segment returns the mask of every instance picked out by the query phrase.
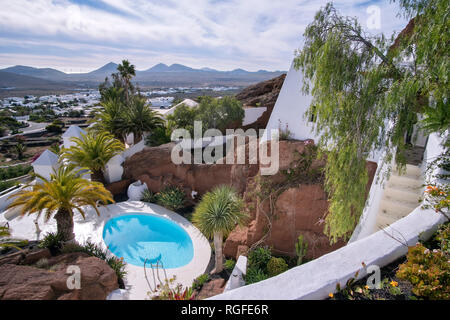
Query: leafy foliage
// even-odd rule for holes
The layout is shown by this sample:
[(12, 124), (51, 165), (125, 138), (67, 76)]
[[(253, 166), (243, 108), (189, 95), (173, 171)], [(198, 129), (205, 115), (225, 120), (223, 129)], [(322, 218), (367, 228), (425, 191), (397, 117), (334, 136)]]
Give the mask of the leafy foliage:
[(141, 201), (146, 202), (152, 203), (156, 203), (157, 201), (157, 195), (155, 194), (151, 191), (147, 189), (145, 189), (142, 193)]
[(202, 122), (202, 129), (204, 133), (208, 129), (217, 129), (224, 133), (226, 129), (241, 124), (245, 114), (242, 104), (236, 98), (232, 97), (215, 98), (204, 96), (200, 101), (199, 106), (192, 108), (183, 105), (178, 107), (173, 114), (167, 117), (170, 129), (183, 128), (189, 131), (193, 136), (194, 132), (194, 121), (197, 120)]
[(206, 193), (202, 198), (200, 202), (196, 207), (192, 219), (193, 222), (207, 238), (214, 238), (215, 262), (215, 272), (221, 272), (223, 268), (222, 246), (223, 240), (223, 236), (228, 234), (238, 225), (242, 225), (246, 220), (248, 216), (244, 211), (242, 199), (232, 187), (224, 185), (215, 187), (212, 191)]
[(79, 176), (80, 170), (76, 170), (71, 166), (62, 166), (52, 174), (49, 180), (39, 175), (35, 175), (43, 182), (27, 186), (15, 194), (10, 197), (13, 201), (8, 208), (19, 208), (22, 216), (28, 214), (45, 215), (46, 222), (54, 215), (57, 221), (58, 233), (62, 233), (65, 240), (70, 240), (73, 236), (73, 216), (75, 212), (80, 213), (85, 219), (85, 214), (86, 206), (92, 207), (99, 216), (100, 213), (97, 207), (97, 203), (105, 204), (109, 202), (114, 202), (111, 194), (101, 183), (91, 181), (84, 179)]
[(6, 168), (0, 168), (0, 180), (5, 180), (14, 178), (22, 176), (28, 174), (31, 170), (32, 172), (32, 167), (28, 165), (16, 165), (14, 166), (10, 166)]
[(215, 188), (211, 191), (205, 194), (200, 202), (195, 209), (193, 217), (194, 224), (208, 237), (211, 238), (216, 230), (227, 234), (233, 230), (237, 224), (242, 224), (248, 216), (243, 211), (243, 202), (241, 198), (232, 187), (224, 185)]
[(76, 143), (76, 145), (64, 150), (61, 157), (75, 163), (81, 167), (86, 167), (90, 169), (95, 177), (94, 178), (98, 181), (103, 181), (103, 171), (107, 163), (110, 159), (124, 150), (124, 145), (118, 140), (111, 135), (105, 132), (97, 134), (93, 132), (89, 132), (86, 134), (82, 134), (81, 138), (75, 137), (71, 139)]
[(441, 299), (446, 300), (450, 299), (450, 264), (448, 263), (449, 255), (442, 251), (437, 249), (431, 250), (425, 247), (421, 243), (408, 249), (407, 262), (401, 265), (400, 266), (397, 275), (400, 279), (405, 279), (411, 282), (413, 286), (413, 293), (419, 296), (434, 299)]
[(151, 146), (157, 146), (168, 143), (171, 141), (171, 131), (169, 128), (165, 127), (156, 127), (156, 128), (152, 130), (150, 134), (146, 137), (146, 145)]
[(226, 270), (231, 272), (234, 268), (236, 264), (236, 261), (235, 261), (231, 259), (227, 259), (224, 264), (224, 267)]
[(247, 270), (245, 277), (245, 280), (246, 284), (250, 284), (262, 281), (267, 279), (270, 277), (265, 272), (260, 269), (252, 267), (249, 267)]
[(267, 264), (267, 271), (269, 276), (272, 277), (282, 273), (288, 270), (288, 266), (286, 262), (283, 258), (272, 257)]
[(160, 191), (156, 196), (156, 202), (160, 205), (170, 210), (175, 211), (184, 207), (186, 197), (185, 193), (181, 187), (175, 186), (167, 186)]
[(303, 90), (314, 97), (305, 117), (316, 116), (315, 129), (321, 136), (319, 144), (327, 158), (325, 170), (325, 187), (330, 196), (330, 213), (326, 218), (325, 231), (333, 243), (340, 238), (348, 239), (357, 223), (365, 203), (366, 187), (368, 179), (365, 162), (372, 150), (383, 148), (386, 152), (384, 160), (389, 165), (394, 157), (398, 167), (402, 169), (405, 163), (405, 152), (408, 146), (404, 138), (418, 120), (418, 114), (425, 114), (424, 128), (442, 131), (448, 129), (448, 58), (449, 46), (448, 4), (446, 0), (416, 1), (400, 1), (401, 10), (409, 17), (415, 17), (413, 32), (404, 32), (394, 41), (393, 37), (389, 40), (382, 35), (373, 37), (365, 34), (355, 18), (343, 17), (338, 14), (332, 4), (328, 4), (316, 14), (314, 21), (307, 27), (304, 34), (305, 42), (303, 49), (297, 52), (295, 67), (302, 70), (305, 78)]
[(193, 287), (184, 287), (180, 284), (175, 284), (175, 277), (170, 279), (166, 279), (162, 285), (158, 285), (157, 291), (156, 295), (151, 298), (154, 300), (193, 300), (194, 296)]
[(194, 279), (192, 287), (195, 290), (200, 290), (203, 286), (204, 284), (210, 280), (210, 278), (208, 274), (203, 274)]
[(130, 100), (130, 108), (126, 111), (125, 126), (125, 133), (133, 133), (134, 137), (134, 144), (138, 143), (142, 138), (144, 132), (151, 132), (157, 128), (164, 128), (164, 121), (159, 115), (156, 111), (152, 110), (146, 102), (145, 98), (137, 96), (133, 96)]
[(52, 255), (56, 255), (60, 251), (62, 247), (62, 243), (64, 239), (63, 235), (61, 233), (55, 232), (50, 232), (45, 235), (43, 239), (40, 243), (39, 246), (41, 248), (45, 248), (49, 249), (52, 254)]
[(265, 273), (267, 270), (267, 265), (273, 256), (269, 247), (259, 247), (252, 250), (248, 253), (248, 263), (249, 267), (251, 267), (263, 270)]

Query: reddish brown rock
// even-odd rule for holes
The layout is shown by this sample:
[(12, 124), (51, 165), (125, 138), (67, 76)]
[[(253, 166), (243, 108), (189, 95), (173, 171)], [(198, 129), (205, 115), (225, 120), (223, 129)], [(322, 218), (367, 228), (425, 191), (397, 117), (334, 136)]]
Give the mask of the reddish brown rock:
[(268, 122), (286, 76), (286, 73), (278, 77), (252, 85), (242, 90), (236, 97), (239, 100), (243, 103), (244, 107), (267, 107), (266, 111), (257, 119), (257, 121), (244, 127), (244, 129), (253, 128), (257, 130), (266, 128)]
[(185, 164), (177, 165), (172, 162), (171, 157), (171, 151), (174, 145), (173, 142), (159, 147), (146, 147), (141, 152), (137, 153), (125, 161), (124, 166), (124, 179), (131, 182), (139, 180), (146, 183), (149, 189), (154, 192), (159, 192), (165, 185), (176, 185), (181, 186), (190, 200), (192, 191), (196, 191), (200, 196), (214, 187), (221, 184), (232, 185), (241, 193), (245, 190), (247, 179), (251, 174), (256, 174), (257, 170), (257, 165), (199, 164)]
[(226, 283), (226, 281), (225, 280), (221, 278), (217, 278), (210, 281), (204, 284), (202, 288), (195, 298), (196, 300), (200, 300), (204, 299), (223, 293), (224, 287)]
[(34, 249), (27, 248), (1, 257), (0, 260), (0, 265), (7, 264), (30, 264), (34, 263), (43, 258), (50, 258), (51, 254), (49, 250), (45, 248), (46, 249), (38, 249), (34, 248)]
[(128, 179), (125, 179), (106, 185), (105, 188), (110, 191), (113, 195), (121, 194), (122, 193), (126, 193), (128, 187), (131, 183), (132, 181)]
[[(34, 266), (24, 265), (4, 264), (0, 266), (0, 299), (7, 300), (40, 300), (61, 299), (101, 300), (105, 299), (110, 292), (118, 288), (118, 283), (116, 274), (104, 261), (83, 253), (71, 253), (69, 254), (64, 254), (48, 259), (48, 269), (38, 268)], [(81, 271), (81, 288), (72, 290), (67, 287), (67, 279), (72, 274), (66, 273), (68, 265), (74, 265), (79, 267)]]
[(246, 246), (247, 240), (247, 234), (248, 228), (246, 227), (237, 227), (227, 238), (227, 240), (223, 249), (223, 254), (228, 257), (233, 257), (233, 259), (236, 254), (237, 256), (238, 248), (241, 246)]

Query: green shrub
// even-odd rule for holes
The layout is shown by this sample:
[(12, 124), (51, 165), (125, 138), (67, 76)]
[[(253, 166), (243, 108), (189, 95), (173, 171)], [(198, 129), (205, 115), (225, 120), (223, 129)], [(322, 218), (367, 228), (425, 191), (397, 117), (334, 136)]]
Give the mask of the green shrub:
[(157, 198), (157, 203), (162, 206), (170, 210), (175, 211), (184, 207), (185, 199), (185, 195), (184, 190), (177, 186), (168, 186), (158, 193)]
[(147, 146), (157, 146), (171, 142), (171, 130), (165, 127), (159, 127), (157, 128), (156, 128), (146, 137), (145, 142)]
[(45, 235), (44, 239), (40, 242), (39, 247), (41, 248), (45, 248), (49, 249), (52, 255), (55, 255), (61, 251), (63, 238), (62, 234), (55, 232), (50, 232)]
[(435, 241), (438, 242), (438, 245), (441, 250), (448, 255), (450, 254), (450, 223), (446, 223), (439, 228), (434, 238)]
[(250, 284), (258, 282), (264, 280), (268, 279), (269, 277), (264, 271), (258, 268), (254, 267), (249, 267), (245, 276), (245, 280), (246, 284)]
[(126, 264), (123, 258), (119, 258), (112, 256), (105, 250), (95, 244), (88, 241), (84, 245), (70, 244), (65, 245), (61, 251), (64, 253), (75, 252), (83, 252), (91, 256), (93, 256), (105, 261), (115, 272), (119, 280), (119, 282), (125, 278), (126, 274), (125, 268)]
[(229, 271), (232, 271), (234, 268), (236, 264), (236, 261), (235, 261), (231, 259), (227, 259), (224, 264), (224, 268)]
[(195, 290), (200, 290), (204, 284), (210, 280), (210, 278), (208, 274), (202, 274), (193, 281), (193, 282), (192, 288)]
[(260, 269), (265, 272), (267, 271), (267, 265), (270, 260), (272, 256), (270, 248), (266, 247), (258, 247), (258, 248), (251, 250), (248, 255), (248, 263), (249, 267), (252, 267), (256, 269)]
[(288, 266), (286, 262), (283, 258), (272, 257), (268, 263), (267, 264), (267, 271), (269, 276), (272, 277), (282, 273), (288, 270)]
[(13, 181), (0, 181), (0, 192), (1, 192), (8, 189), (12, 187), (17, 183)]
[(46, 131), (56, 133), (61, 133), (62, 131), (63, 126), (62, 128), (62, 126), (54, 123), (53, 123), (51, 124), (50, 124), (45, 127)]
[(147, 189), (142, 192), (142, 194), (141, 201), (151, 203), (156, 203), (158, 198), (156, 194), (155, 194), (151, 191)]
[(424, 297), (435, 300), (450, 300), (450, 266), (448, 254), (438, 249), (431, 250), (425, 247), (421, 244), (417, 244), (416, 246), (408, 248), (407, 261), (399, 266), (399, 269), (396, 274), (397, 278), (408, 280), (413, 286), (412, 292), (417, 296)]
[(24, 166), (18, 165), (14, 166), (10, 166), (6, 168), (0, 168), (0, 180), (5, 180), (14, 178), (22, 176), (28, 174), (32, 169), (32, 167), (28, 165)]
[(110, 257), (105, 260), (108, 265), (114, 270), (119, 280), (123, 280), (127, 273), (125, 270), (126, 263), (123, 258), (111, 257)]

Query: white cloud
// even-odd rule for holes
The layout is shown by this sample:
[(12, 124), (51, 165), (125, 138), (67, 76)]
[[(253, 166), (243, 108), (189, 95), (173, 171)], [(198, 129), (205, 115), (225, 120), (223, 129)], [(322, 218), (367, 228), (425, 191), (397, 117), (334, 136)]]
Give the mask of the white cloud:
[[(83, 66), (95, 68), (111, 60), (119, 61), (123, 58), (127, 58), (137, 65), (138, 69), (145, 69), (158, 62), (173, 63), (184, 63), (196, 67), (208, 66), (223, 69), (241, 67), (253, 70), (263, 69), (287, 69), (293, 56), (293, 50), (301, 45), (301, 36), (306, 26), (313, 18), (315, 13), (327, 1), (303, 0), (244, 0), (217, 1), (197, 0), (157, 1), (131, 0), (103, 0), (101, 4), (115, 10), (106, 10), (99, 5), (98, 8), (73, 3), (66, 0), (18, 0), (12, 1), (0, 0), (0, 37), (12, 39), (24, 39), (23, 45), (29, 53), (21, 52), (20, 56), (22, 60), (28, 53), (30, 65), (39, 56), (38, 63), (44, 63), (46, 54), (34, 52), (33, 42), (41, 44), (48, 42), (53, 47), (69, 50), (79, 57), (66, 57), (61, 52), (58, 60), (54, 60), (55, 54), (49, 54), (46, 66), (56, 66), (55, 61), (65, 61), (75, 68)], [(358, 17), (365, 28), (368, 15), (365, 10), (370, 4), (357, 6), (367, 2), (362, 0), (350, 1), (334, 1), (341, 13)], [(401, 29), (405, 22), (394, 17), (398, 6), (390, 4), (381, 6), (381, 29), (389, 34), (394, 28)], [(21, 60), (10, 57), (0, 49), (0, 66), (15, 61), (14, 64), (26, 64)]]

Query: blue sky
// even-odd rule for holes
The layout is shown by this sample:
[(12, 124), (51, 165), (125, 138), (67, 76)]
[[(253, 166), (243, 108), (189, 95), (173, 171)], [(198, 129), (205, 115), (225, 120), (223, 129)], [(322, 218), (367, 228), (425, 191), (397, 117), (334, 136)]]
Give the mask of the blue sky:
[[(301, 47), (303, 31), (315, 14), (328, 1), (316, 0), (97, 0), (0, 0), (0, 68), (21, 64), (39, 67), (51, 67), (66, 72), (88, 72), (112, 61), (118, 63), (123, 59), (128, 59), (141, 71), (161, 62), (168, 64), (179, 63), (198, 68), (209, 67), (224, 70), (239, 68), (255, 71), (260, 69), (273, 70), (288, 70), (296, 48)], [(381, 33), (390, 36), (393, 31), (401, 31), (407, 21), (397, 17), (398, 5), (389, 1), (339, 0), (333, 2), (343, 15), (356, 16), (369, 33)], [(379, 25), (370, 24), (372, 12), (379, 12)]]

